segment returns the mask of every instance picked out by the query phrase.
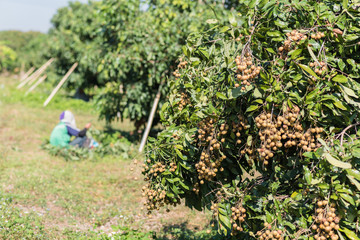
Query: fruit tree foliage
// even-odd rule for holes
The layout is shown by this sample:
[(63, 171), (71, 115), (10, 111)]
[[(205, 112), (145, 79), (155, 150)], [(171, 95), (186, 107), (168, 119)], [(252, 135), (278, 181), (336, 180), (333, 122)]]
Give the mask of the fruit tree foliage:
[(8, 49), (11, 49), (15, 52), (12, 54), (15, 58), (11, 60), (13, 62), (5, 68), (9, 71), (18, 70), (22, 67), (24, 71), (31, 66), (39, 67), (43, 64), (42, 53), (43, 50), (46, 49), (46, 35), (39, 32), (35, 32), (29, 31), (30, 32), (12, 31), (0, 31), (0, 43)]
[(14, 70), (15, 66), (16, 68), (17, 59), (17, 55), (15, 51), (9, 47), (8, 47), (0, 42), (0, 72), (5, 70), (10, 71)]
[[(176, 67), (175, 62), (188, 35), (194, 31), (199, 31), (206, 25), (205, 20), (214, 17), (212, 9), (197, 1), (184, 0), (164, 1), (145, 1), (135, 0), (127, 1), (104, 0), (89, 2), (90, 4), (72, 3), (67, 7), (60, 9), (52, 19), (53, 27), (50, 32), (52, 46), (49, 56), (57, 58), (56, 65), (59, 75), (63, 75), (75, 61), (79, 62), (79, 66), (67, 83), (67, 87), (81, 87), (92, 89), (95, 85), (101, 88), (96, 94), (96, 104), (100, 111), (100, 117), (110, 122), (119, 116), (136, 120), (138, 126), (144, 123), (149, 114), (156, 93), (161, 83), (165, 81)], [(164, 84), (161, 104), (167, 93), (167, 88)], [(223, 8), (222, 4), (214, 4), (211, 8)]]
[(360, 1), (313, 1), (242, 0), (235, 4), (227, 25), (211, 20), (207, 31), (190, 35), (173, 78), (169, 80), (170, 92), (168, 101), (163, 105), (160, 114), (165, 129), (156, 138), (150, 139), (143, 171), (147, 183), (143, 188), (147, 208), (150, 212), (166, 205), (178, 205), (183, 199), (188, 206), (198, 209), (210, 209), (221, 233), (240, 239), (359, 239), (360, 195), (360, 102), (360, 20)]
[(101, 83), (102, 78), (98, 75), (97, 68), (98, 62), (101, 60), (100, 55), (101, 51), (100, 46), (102, 39), (99, 34), (99, 30), (101, 26), (101, 23), (98, 12), (102, 2), (98, 2), (91, 1), (87, 4), (83, 4), (79, 2), (70, 2), (69, 6), (59, 9), (56, 14), (52, 17), (51, 21), (53, 26), (49, 32), (49, 40), (51, 44), (49, 50), (48, 57), (57, 58), (54, 63), (57, 74), (62, 77), (76, 61), (79, 65), (66, 84), (67, 88), (82, 87), (92, 87), (97, 84)]
[[(171, 74), (176, 67), (175, 62), (187, 37), (191, 32), (200, 30), (206, 25), (205, 20), (214, 16), (212, 10), (201, 3), (190, 1), (151, 1), (141, 5), (139, 1), (130, 1), (126, 4), (122, 1), (106, 0), (101, 12), (106, 23), (103, 28), (105, 42), (102, 49), (106, 49), (102, 62), (98, 67), (98, 71), (106, 75), (110, 80), (97, 99), (97, 104), (101, 111), (101, 116), (109, 121), (118, 117), (117, 113), (121, 112), (121, 117), (126, 117), (132, 120), (137, 120), (138, 124), (144, 123), (150, 112), (156, 94), (160, 86)], [(162, 100), (167, 96), (167, 88), (165, 84), (162, 90)], [(130, 12), (126, 14), (118, 14), (126, 11)]]

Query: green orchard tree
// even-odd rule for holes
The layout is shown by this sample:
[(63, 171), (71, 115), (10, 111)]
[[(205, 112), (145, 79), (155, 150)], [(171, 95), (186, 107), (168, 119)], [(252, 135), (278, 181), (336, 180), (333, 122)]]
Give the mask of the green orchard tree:
[[(97, 103), (102, 117), (109, 121), (115, 120), (120, 112), (120, 117), (135, 120), (135, 124), (138, 128), (144, 124), (149, 114), (156, 94), (160, 86), (172, 73), (176, 66), (176, 62), (187, 37), (191, 32), (203, 29), (206, 20), (214, 17), (213, 11), (204, 4), (192, 1), (152, 1), (148, 2), (134, 1), (127, 1), (127, 5), (122, 1), (106, 0), (103, 5), (107, 6), (102, 9), (105, 23), (103, 30), (105, 39), (103, 49), (105, 49), (103, 60), (98, 69), (110, 79), (103, 91), (97, 97)], [(164, 100), (168, 91), (165, 84), (161, 89), (162, 95), (160, 106)], [(118, 14), (127, 11), (127, 14)]]
[(51, 21), (53, 25), (49, 32), (49, 36), (50, 48), (47, 56), (57, 58), (54, 64), (57, 74), (62, 77), (76, 61), (79, 65), (66, 85), (70, 89), (79, 87), (84, 88), (92, 88), (96, 85), (101, 85), (104, 81), (99, 74), (97, 70), (97, 66), (101, 60), (101, 45), (102, 39), (99, 33), (101, 29), (101, 19), (98, 13), (102, 5), (101, 1), (91, 1), (87, 4), (83, 4), (79, 2), (70, 2), (69, 6), (59, 9), (53, 17)]

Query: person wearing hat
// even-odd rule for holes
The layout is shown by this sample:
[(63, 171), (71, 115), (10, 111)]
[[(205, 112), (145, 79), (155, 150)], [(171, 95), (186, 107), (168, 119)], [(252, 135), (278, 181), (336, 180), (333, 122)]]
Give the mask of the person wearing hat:
[[(50, 144), (54, 146), (65, 147), (69, 146), (69, 145), (81, 147), (89, 147), (90, 142), (91, 140), (86, 137), (87, 130), (91, 127), (91, 123), (86, 124), (85, 129), (79, 130), (76, 126), (75, 118), (71, 111), (66, 110), (60, 114), (60, 122), (53, 130), (50, 137)], [(75, 136), (75, 140), (71, 141), (71, 136)]]

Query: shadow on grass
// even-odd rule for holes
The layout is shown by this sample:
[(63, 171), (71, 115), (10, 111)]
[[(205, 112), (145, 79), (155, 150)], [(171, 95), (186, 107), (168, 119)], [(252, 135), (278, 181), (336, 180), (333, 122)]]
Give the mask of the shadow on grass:
[[(113, 126), (106, 126), (106, 127), (102, 132), (108, 136), (116, 136), (119, 138), (124, 138), (128, 140), (130, 142), (134, 144), (139, 144), (143, 135), (144, 131), (144, 130), (138, 132), (134, 130), (124, 130), (112, 127)], [(157, 127), (153, 127), (155, 128), (152, 128), (149, 134), (149, 137), (156, 137), (158, 133), (162, 131), (163, 130)]]
[(155, 235), (154, 238), (156, 240), (175, 240), (173, 239), (182, 240), (215, 240), (228, 239), (221, 236), (219, 235), (216, 230), (200, 230), (196, 227), (193, 227), (191, 230), (188, 222), (184, 222), (180, 224), (165, 225), (161, 231), (161, 232)]

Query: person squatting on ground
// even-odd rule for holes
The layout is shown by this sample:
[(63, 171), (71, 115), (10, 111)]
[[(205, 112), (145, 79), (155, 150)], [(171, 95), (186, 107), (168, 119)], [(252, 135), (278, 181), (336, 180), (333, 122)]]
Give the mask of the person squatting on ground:
[[(54, 146), (65, 147), (70, 146), (68, 145), (86, 148), (90, 147), (91, 139), (87, 138), (86, 135), (87, 130), (91, 127), (91, 123), (87, 123), (84, 129), (80, 130), (76, 127), (75, 117), (72, 112), (66, 110), (60, 114), (60, 122), (53, 130), (50, 137), (50, 144)], [(71, 136), (75, 136), (75, 140), (71, 141)]]

